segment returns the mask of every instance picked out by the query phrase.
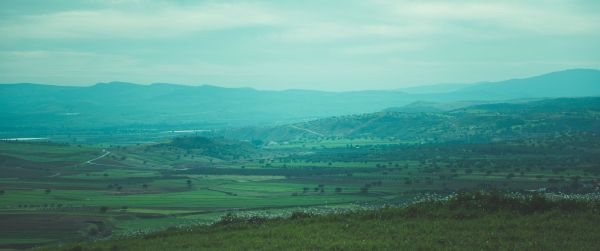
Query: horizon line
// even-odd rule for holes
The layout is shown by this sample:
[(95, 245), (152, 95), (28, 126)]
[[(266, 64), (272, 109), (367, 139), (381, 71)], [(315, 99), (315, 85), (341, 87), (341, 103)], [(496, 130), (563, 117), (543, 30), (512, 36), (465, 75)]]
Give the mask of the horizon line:
[(147, 87), (159, 85), (168, 85), (182, 87), (210, 87), (226, 89), (249, 89), (257, 91), (272, 91), (276, 92), (291, 91), (304, 91), (327, 92), (333, 93), (352, 92), (384, 91), (400, 91), (408, 89), (427, 87), (449, 85), (471, 85), (491, 83), (495, 83), (539, 77), (557, 73), (582, 70), (589, 71), (600, 71), (600, 69), (592, 68), (570, 68), (562, 70), (554, 71), (523, 77), (508, 78), (508, 79), (492, 81), (488, 80), (483, 80), (475, 82), (463, 83), (435, 83), (403, 87), (392, 89), (371, 89), (349, 90), (330, 90), (308, 89), (295, 88), (283, 89), (263, 89), (247, 86), (231, 87), (212, 84), (198, 84), (176, 83), (159, 82), (145, 83), (122, 81), (117, 80), (106, 82), (98, 82), (86, 85), (67, 85), (52, 83), (42, 83), (26, 82), (12, 83), (0, 82), (0, 85), (31, 85), (54, 86), (61, 87), (88, 88), (103, 85), (114, 85), (118, 84), (138, 86), (145, 86)]

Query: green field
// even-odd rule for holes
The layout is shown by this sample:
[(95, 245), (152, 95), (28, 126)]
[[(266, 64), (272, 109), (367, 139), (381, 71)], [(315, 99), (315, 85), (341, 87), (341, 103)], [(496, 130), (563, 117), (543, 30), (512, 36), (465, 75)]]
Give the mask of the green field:
[[(231, 148), (243, 153), (238, 155), (225, 146), (206, 148), (188, 140), (182, 145), (158, 144), (119, 146), (76, 145), (49, 143), (0, 142), (0, 165), (7, 170), (0, 178), (0, 217), (4, 218), (0, 233), (0, 248), (25, 248), (45, 244), (121, 237), (164, 230), (170, 227), (185, 227), (212, 223), (229, 213), (270, 217), (286, 216), (297, 210), (308, 211), (317, 214), (378, 207), (385, 205), (404, 205), (424, 194), (445, 194), (465, 190), (492, 190), (564, 192), (593, 192), (600, 177), (596, 168), (600, 147), (587, 135), (579, 138), (569, 136), (569, 142), (559, 138), (530, 141), (517, 141), (489, 144), (436, 144), (420, 145), (398, 141), (386, 144), (389, 140), (382, 141), (349, 139), (325, 140), (324, 147), (305, 150), (310, 143), (291, 143), (284, 147), (265, 146), (256, 148), (242, 145)], [(560, 141), (563, 147), (558, 148), (551, 146), (553, 141)], [(185, 148), (191, 144), (196, 148)]]
[(290, 217), (281, 217), (271, 220), (255, 216), (239, 216), (227, 215), (213, 225), (176, 228), (154, 234), (92, 243), (74, 244), (44, 248), (39, 250), (245, 250), (449, 250), (597, 250), (600, 241), (597, 237), (600, 220), (598, 197), (594, 197), (593, 201), (564, 199), (550, 200), (537, 196), (516, 198), (500, 194), (477, 194), (460, 194), (447, 200), (422, 202), (403, 208), (385, 208), (373, 210), (318, 215), (296, 212)]

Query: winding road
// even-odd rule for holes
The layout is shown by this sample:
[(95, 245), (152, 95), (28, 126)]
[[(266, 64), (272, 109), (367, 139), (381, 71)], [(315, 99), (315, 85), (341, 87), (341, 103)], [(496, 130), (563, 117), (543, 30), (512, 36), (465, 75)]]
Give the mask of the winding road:
[(293, 125), (288, 125), (291, 127), (295, 129), (306, 131), (306, 132), (314, 134), (320, 136), (324, 137), (325, 135), (322, 134), (309, 129), (303, 128)]
[(105, 152), (105, 153), (95, 158), (85, 161), (86, 164), (98, 164), (93, 162), (94, 161), (95, 161), (104, 157), (110, 154), (112, 152), (108, 151), (107, 151), (104, 149), (101, 151)]
[[(92, 162), (107, 156), (111, 153), (111, 152), (104, 149), (101, 151), (105, 152), (103, 154), (99, 156), (89, 160), (83, 162), (81, 163), (92, 165), (99, 165), (99, 164)], [(61, 172), (57, 172), (57, 173), (46, 177), (51, 178), (56, 177), (61, 175)]]

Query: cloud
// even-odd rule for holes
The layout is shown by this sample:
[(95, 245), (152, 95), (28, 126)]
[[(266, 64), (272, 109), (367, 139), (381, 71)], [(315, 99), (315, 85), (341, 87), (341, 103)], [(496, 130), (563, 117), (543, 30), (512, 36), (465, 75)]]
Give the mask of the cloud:
[(328, 42), (339, 40), (367, 38), (377, 39), (408, 38), (420, 37), (434, 34), (442, 34), (448, 31), (442, 27), (436, 26), (417, 24), (409, 25), (375, 24), (331, 23), (315, 23), (311, 24), (307, 24), (290, 28), (274, 36), (275, 37), (284, 41), (313, 43)]
[(93, 83), (112, 75), (120, 71), (124, 71), (140, 64), (140, 61), (133, 58), (121, 55), (102, 54), (89, 52), (66, 50), (32, 50), (30, 51), (0, 51), (0, 70), (3, 76), (3, 82), (31, 82), (54, 83), (61, 82), (69, 84), (78, 83)]
[(117, 80), (121, 81), (141, 83), (167, 82), (171, 83), (194, 84), (202, 83), (207, 79), (218, 79), (230, 76), (243, 77), (252, 76), (256, 74), (252, 69), (246, 66), (233, 66), (207, 62), (193, 58), (185, 62), (154, 62), (127, 55), (100, 53), (70, 50), (33, 50), (29, 51), (0, 51), (0, 71), (2, 75), (0, 82), (22, 82), (55, 83), (71, 85), (90, 84)]
[(449, 1), (398, 1), (376, 0), (363, 12), (361, 18), (354, 19), (346, 17), (332, 21), (322, 17), (316, 17), (299, 21), (288, 17), (286, 29), (273, 36), (284, 41), (314, 43), (331, 42), (350, 39), (430, 39), (435, 37), (447, 39), (449, 36), (487, 39), (501, 36), (578, 35), (598, 34), (600, 30), (600, 16), (593, 12), (586, 13), (581, 11), (575, 6), (553, 2), (548, 2), (535, 4), (520, 2)]
[(568, 35), (586, 33), (597, 33), (600, 27), (600, 19), (595, 12), (585, 13), (580, 11), (574, 6), (567, 4), (570, 2), (543, 1), (496, 2), (474, 1), (453, 1), (449, 2), (431, 1), (408, 2), (404, 1), (380, 1), (374, 1), (398, 19), (413, 23), (448, 24), (463, 26), (471, 26), (476, 25), (485, 29), (501, 29), (505, 31), (524, 31), (538, 34), (557, 35)]
[(600, 38), (600, 16), (596, 14), (600, 5), (584, 3), (578, 0), (518, 1), (432, 1), (372, 0), (350, 1), (248, 1), (86, 0), (82, 1), (65, 1), (63, 5), (31, 6), (6, 2), (0, 10), (0, 49), (0, 82), (51, 82), (65, 84), (78, 84), (117, 80), (146, 83), (153, 82), (208, 83), (229, 86), (248, 85), (265, 88), (359, 89), (372, 86), (391, 87), (405, 83), (463, 82), (515, 76), (573, 67), (598, 67), (599, 52), (596, 48)]
[(354, 56), (371, 55), (381, 56), (381, 54), (387, 54), (401, 52), (412, 52), (420, 50), (427, 48), (428, 44), (424, 42), (420, 43), (410, 42), (391, 42), (389, 43), (377, 43), (366, 45), (360, 45), (346, 46), (336, 49), (337, 52), (341, 54)]
[(0, 21), (0, 33), (9, 34), (8, 39), (39, 39), (90, 38), (106, 37), (113, 38), (163, 38), (184, 36), (198, 32), (250, 27), (276, 27), (268, 37), (287, 42), (318, 43), (360, 38), (379, 38), (386, 39), (431, 37), (452, 34), (470, 36), (491, 36), (493, 32), (513, 33), (526, 32), (545, 35), (566, 35), (596, 33), (600, 30), (600, 17), (594, 13), (576, 12), (569, 4), (536, 4), (517, 2), (484, 2), (454, 1), (450, 2), (430, 1), (403, 1), (373, 0), (367, 9), (360, 13), (360, 18), (351, 15), (339, 17), (329, 17), (327, 12), (312, 13), (310, 9), (291, 10), (289, 6), (260, 4), (247, 2), (222, 2), (191, 5), (175, 4), (171, 2), (132, 0), (118, 0), (111, 2), (104, 2), (104, 8), (93, 10), (73, 10), (41, 14), (26, 15)]
[(0, 34), (10, 34), (9, 38), (43, 38), (47, 39), (111, 37), (122, 38), (145, 38), (184, 36), (194, 32), (258, 26), (268, 26), (277, 23), (278, 17), (272, 12), (261, 6), (237, 3), (235, 4), (207, 4), (195, 6), (188, 6), (168, 5), (146, 9), (112, 9), (90, 10), (76, 10), (34, 15), (28, 15), (13, 19), (0, 22)]

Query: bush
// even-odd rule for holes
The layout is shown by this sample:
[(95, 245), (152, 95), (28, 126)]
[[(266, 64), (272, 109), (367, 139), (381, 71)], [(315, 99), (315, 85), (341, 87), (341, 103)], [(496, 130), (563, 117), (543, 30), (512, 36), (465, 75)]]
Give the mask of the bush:
[(76, 246), (75, 246), (69, 249), (69, 251), (81, 251), (84, 249), (80, 246), (78, 245)]
[(565, 210), (565, 211), (572, 210), (593, 209), (598, 207), (597, 203), (587, 202), (568, 199), (549, 200), (541, 194), (535, 193), (531, 195), (513, 194), (509, 194), (495, 191), (488, 193), (477, 192), (471, 193), (459, 193), (452, 197), (447, 201), (439, 203), (452, 210), (463, 209), (478, 209), (484, 211), (510, 211), (529, 214), (530, 213), (543, 212), (554, 209)]
[(296, 211), (291, 214), (290, 219), (298, 219), (309, 218), (313, 216), (312, 214), (307, 213), (299, 211)]
[(218, 222), (215, 223), (215, 225), (226, 225), (245, 224), (243, 223), (252, 224), (261, 224), (267, 221), (268, 221), (268, 219), (263, 217), (254, 216), (248, 217), (241, 217), (237, 216), (230, 212), (223, 216), (221, 218)]

